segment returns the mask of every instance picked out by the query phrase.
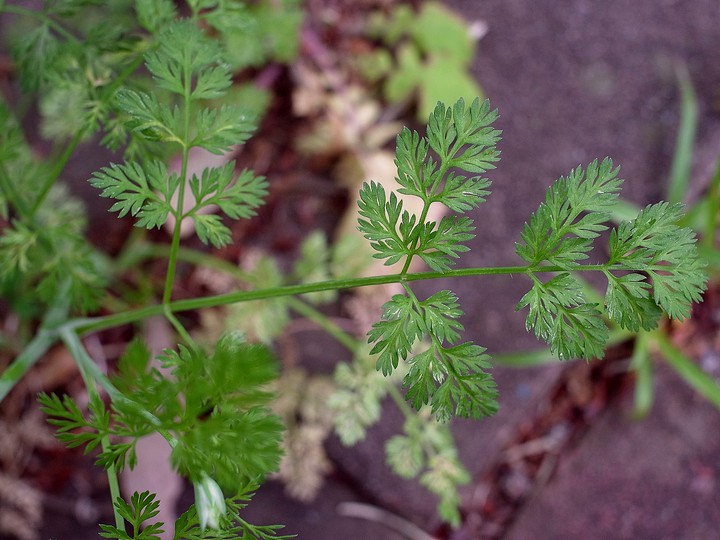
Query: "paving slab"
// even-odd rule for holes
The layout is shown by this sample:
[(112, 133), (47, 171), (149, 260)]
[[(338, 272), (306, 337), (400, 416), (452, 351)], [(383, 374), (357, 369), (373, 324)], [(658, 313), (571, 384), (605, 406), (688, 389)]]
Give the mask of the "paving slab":
[(563, 455), (555, 475), (526, 505), (507, 535), (505, 540), (551, 540), (567, 538), (633, 540), (709, 540), (720, 536), (720, 412), (683, 383), (668, 367), (662, 365), (657, 368), (655, 383), (656, 402), (649, 416), (643, 421), (631, 420), (631, 393), (608, 410), (577, 447)]

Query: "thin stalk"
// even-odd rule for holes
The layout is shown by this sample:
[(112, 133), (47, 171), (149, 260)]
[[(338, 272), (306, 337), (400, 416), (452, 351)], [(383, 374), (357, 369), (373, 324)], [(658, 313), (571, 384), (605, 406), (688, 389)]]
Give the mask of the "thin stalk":
[(14, 5), (0, 5), (0, 11), (13, 14), (27, 16), (41, 21), (46, 24), (67, 40), (72, 41), (76, 43), (80, 43), (80, 40), (56, 21), (42, 11), (39, 11)]
[(188, 332), (173, 313), (168, 308), (168, 304), (164, 304), (164, 315), (188, 346), (194, 349), (196, 348), (196, 344)]
[[(553, 266), (532, 267), (528, 266), (514, 266), (510, 267), (493, 267), (458, 269), (445, 272), (422, 272), (404, 275), (394, 274), (359, 278), (337, 279), (305, 284), (289, 285), (253, 291), (236, 291), (229, 293), (171, 302), (167, 305), (172, 312), (180, 312), (250, 301), (289, 296), (295, 296), (315, 292), (350, 289), (386, 284), (419, 281), (443, 278), (517, 274), (533, 276), (538, 273), (564, 272), (564, 268)], [(66, 323), (80, 333), (92, 332), (140, 321), (146, 318), (164, 314), (164, 305), (152, 305), (121, 313), (94, 318), (75, 319)], [(607, 265), (584, 265), (572, 271), (603, 271)]]
[(185, 176), (187, 172), (188, 154), (188, 149), (184, 147), (183, 151), (181, 173), (181, 179), (179, 184), (178, 199), (178, 204), (176, 210), (176, 219), (171, 242), (170, 251), (168, 259), (168, 265), (163, 295), (163, 304), (170, 304), (171, 300), (180, 243), (180, 234), (182, 210), (185, 186)]
[(85, 134), (85, 129), (80, 129), (75, 134), (71, 140), (65, 148), (46, 178), (30, 211), (31, 217), (35, 214), (56, 181), (59, 177), (73, 153)]
[(359, 344), (358, 340), (349, 334), (333, 322), (321, 312), (298, 298), (290, 297), (288, 300), (288, 305), (292, 310), (313, 322), (352, 353), (356, 352)]
[[(291, 297), (288, 302), (291, 309), (303, 316), (316, 323), (327, 333), (348, 349), (351, 353), (355, 353), (359, 345), (359, 340), (350, 335), (330, 320), (323, 314), (311, 306), (299, 299)], [(409, 405), (396, 385), (387, 377), (384, 381), (389, 395), (393, 401), (400, 410), (406, 420), (413, 418), (418, 414)]]
[[(96, 386), (98, 378), (96, 373), (91, 373), (93, 367), (105, 379), (84, 348), (75, 334), (71, 332), (66, 332), (62, 334), (63, 340), (75, 359), (79, 369), (90, 398), (100, 400), (99, 393)], [(116, 500), (121, 497), (116, 467), (111, 463), (106, 469), (116, 526), (120, 530), (125, 530), (125, 520), (119, 512), (115, 505)], [(107, 451), (110, 447), (109, 435), (104, 435), (101, 440), (101, 444), (103, 451)]]
[(168, 305), (171, 300), (180, 241), (180, 232), (184, 214), (183, 209), (190, 147), (189, 142), (190, 138), (191, 86), (192, 82), (189, 62), (186, 58), (184, 69), (183, 100), (183, 139), (182, 160), (175, 215), (175, 222), (168, 261), (168, 265), (163, 296), (163, 304)]
[(20, 196), (15, 188), (4, 167), (0, 165), (0, 190), (5, 193), (7, 199), (16, 210), (20, 217), (25, 219), (29, 217), (29, 209), (25, 202)]
[[(289, 296), (287, 305), (295, 312), (312, 321), (352, 353), (356, 353), (359, 341), (334, 323), (318, 310), (295, 296)], [(180, 248), (177, 252), (177, 258), (197, 265), (201, 265), (227, 273), (243, 281), (252, 282), (252, 275), (224, 260), (208, 254), (187, 248)], [(168, 251), (168, 246), (138, 243), (134, 255), (139, 258), (148, 257), (155, 257), (166, 258)], [(389, 394), (406, 419), (414, 417), (414, 412), (409, 406), (394, 383), (388, 382), (387, 386)], [(167, 307), (172, 308), (172, 303)]]
[(75, 360), (80, 370), (103, 388), (112, 399), (121, 394), (108, 378), (98, 367), (89, 355), (76, 333), (68, 329), (62, 329), (59, 333), (62, 340)]
[(72, 355), (82, 372), (83, 371), (102, 387), (106, 392), (112, 401), (123, 404), (133, 409), (138, 413), (159, 433), (167, 440), (171, 447), (176, 447), (177, 441), (168, 430), (164, 428), (160, 419), (137, 403), (118, 390), (106, 375), (102, 373), (95, 363), (90, 357), (77, 334), (73, 331), (69, 329), (63, 329), (60, 333), (63, 341)]
[[(442, 164), (440, 168), (439, 173), (435, 182), (431, 187), (430, 192), (430, 199), (423, 199), (423, 209), (420, 217), (418, 223), (426, 223), (429, 210), (433, 202), (432, 197), (439, 185), (439, 183), (445, 176), (452, 160), (459, 148), (453, 147), (449, 156), (442, 160)], [(408, 272), (415, 253), (411, 252), (407, 257), (400, 273), (404, 275)], [(413, 250), (417, 248), (419, 238), (414, 241)]]
[(66, 290), (67, 284), (62, 288), (63, 292), (59, 294), (55, 301), (48, 309), (40, 327), (35, 336), (0, 376), (0, 403), (12, 389), (47, 351), (52, 346), (59, 340), (59, 332), (57, 328), (66, 322), (68, 311), (68, 304)]
[[(404, 264), (400, 274), (405, 275), (409, 270), (410, 266), (415, 254), (414, 251), (417, 247), (419, 240), (419, 238), (415, 240), (411, 253), (407, 256)], [(424, 204), (422, 212), (420, 217), (418, 223), (426, 223), (430, 207), (432, 202), (424, 200)]]
[(396, 405), (400, 410), (406, 420), (409, 420), (417, 416), (417, 412), (410, 407), (402, 394), (395, 384), (389, 382), (386, 386), (388, 390), (388, 394)]
[(44, 329), (40, 329), (36, 335), (6, 369), (0, 375), (0, 401), (1, 403), (12, 389), (47, 351), (57, 342), (58, 338), (57, 332)]

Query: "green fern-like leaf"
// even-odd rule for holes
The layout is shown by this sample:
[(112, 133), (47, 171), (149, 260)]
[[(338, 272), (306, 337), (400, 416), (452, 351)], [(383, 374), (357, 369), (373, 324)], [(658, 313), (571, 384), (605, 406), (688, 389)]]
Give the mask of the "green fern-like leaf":
[(573, 170), (568, 177), (561, 177), (547, 191), (545, 200), (526, 224), (522, 234), (523, 244), (517, 245), (517, 254), (531, 265), (537, 265), (543, 262), (567, 268), (578, 261), (587, 259), (594, 238), (608, 228), (604, 223), (609, 219), (608, 210), (617, 197), (622, 181), (617, 176), (619, 169), (614, 167), (611, 159), (605, 159), (599, 166), (596, 159), (584, 170), (580, 167)]
[(122, 165), (112, 164), (94, 173), (90, 181), (91, 185), (102, 190), (100, 197), (111, 197), (118, 200), (109, 210), (118, 212), (118, 218), (129, 214), (138, 218), (136, 226), (148, 228), (159, 227), (164, 224), (168, 216), (173, 210), (170, 203), (179, 181), (178, 175), (169, 173), (166, 166), (161, 162), (157, 161), (144, 165), (134, 162), (129, 162)]

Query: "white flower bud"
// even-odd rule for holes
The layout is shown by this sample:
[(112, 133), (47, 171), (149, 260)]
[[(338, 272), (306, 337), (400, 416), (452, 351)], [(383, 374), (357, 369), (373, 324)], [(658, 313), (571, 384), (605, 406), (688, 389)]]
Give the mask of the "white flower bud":
[(225, 499), (222, 491), (218, 484), (210, 477), (203, 473), (199, 482), (194, 483), (195, 503), (196, 510), (200, 521), (201, 529), (204, 531), (207, 527), (215, 529), (219, 528), (220, 520), (226, 513)]

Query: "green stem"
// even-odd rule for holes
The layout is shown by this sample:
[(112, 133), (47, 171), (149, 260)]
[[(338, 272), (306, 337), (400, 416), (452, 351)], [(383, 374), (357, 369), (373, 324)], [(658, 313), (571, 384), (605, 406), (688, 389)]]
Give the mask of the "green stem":
[[(95, 399), (100, 402), (100, 397), (96, 385), (100, 375), (102, 379), (108, 380), (100, 371), (90, 357), (75, 333), (71, 332), (63, 332), (62, 335), (63, 340), (75, 359), (87, 390), (91, 400)], [(117, 499), (121, 497), (116, 467), (111, 463), (106, 469), (116, 526), (120, 530), (125, 530), (125, 523), (124, 519), (115, 506)], [(103, 451), (107, 451), (110, 447), (109, 435), (104, 435), (101, 440), (101, 444)]]
[[(297, 298), (292, 297), (287, 300), (290, 307), (299, 314), (314, 322), (319, 326), (327, 333), (352, 353), (356, 352), (359, 345), (359, 341), (338, 326), (316, 309)], [(389, 395), (393, 401), (400, 410), (406, 420), (417, 416), (417, 412), (411, 408), (398, 388), (391, 379), (387, 378), (384, 381)]]
[(25, 202), (21, 197), (15, 188), (12, 181), (10, 180), (4, 167), (0, 164), (0, 190), (5, 193), (6, 198), (15, 209), (21, 218), (25, 219), (29, 217), (29, 209)]
[(176, 447), (177, 441), (168, 430), (164, 428), (160, 419), (137, 403), (118, 390), (106, 375), (102, 373), (85, 349), (77, 333), (70, 329), (64, 328), (59, 333), (63, 341), (75, 360), (82, 372), (86, 373), (90, 377), (104, 389), (112, 401), (124, 404), (139, 414), (159, 433), (167, 440), (171, 447)]
[(13, 388), (58, 339), (58, 335), (56, 331), (51, 331), (41, 328), (34, 337), (23, 350), (3, 372), (0, 376), (0, 401), (1, 403), (4, 399)]
[(196, 344), (188, 332), (177, 318), (168, 307), (168, 304), (164, 304), (164, 315), (188, 346), (194, 349), (196, 348)]
[(41, 21), (46, 24), (66, 39), (80, 44), (80, 40), (61, 25), (42, 11), (40, 11), (13, 5), (4, 5), (0, 6), (0, 10), (8, 13), (27, 16)]
[[(533, 276), (535, 273), (564, 272), (565, 268), (554, 266), (533, 267), (527, 266), (514, 266), (510, 267), (494, 267), (459, 269), (442, 272), (423, 272), (405, 275), (395, 274), (368, 277), (330, 280), (306, 284), (290, 285), (252, 291), (235, 291), (230, 293), (170, 302), (169, 309), (173, 312), (180, 312), (250, 301), (289, 296), (295, 296), (320, 291), (351, 289), (384, 284), (410, 282), (443, 278), (517, 274)], [(152, 305), (121, 313), (95, 318), (76, 319), (66, 323), (80, 333), (92, 332), (140, 321), (153, 316), (165, 314), (163, 305)], [(572, 271), (603, 271), (607, 265), (584, 265)]]
[(412, 409), (408, 404), (406, 400), (396, 385), (389, 381), (386, 385), (388, 390), (388, 394), (396, 405), (400, 410), (406, 420), (414, 418), (418, 416), (418, 412)]
[(287, 301), (289, 307), (298, 314), (313, 322), (352, 353), (356, 352), (359, 344), (358, 340), (346, 332), (321, 312), (300, 299), (291, 296)]
[(86, 375), (99, 384), (107, 392), (111, 399), (116, 398), (120, 393), (104, 373), (98, 367), (89, 355), (76, 333), (69, 329), (63, 328), (59, 333), (62, 340), (75, 360), (82, 374)]
[(56, 181), (64, 169), (66, 165), (85, 133), (85, 129), (81, 129), (77, 131), (72, 139), (65, 148), (48, 175), (45, 180), (30, 211), (31, 217), (35, 214)]
[[(405, 275), (409, 270), (410, 266), (415, 254), (414, 251), (417, 247), (420, 239), (416, 239), (412, 248), (411, 253), (407, 256), (403, 267), (400, 273), (401, 275)], [(420, 217), (418, 223), (424, 224), (427, 220), (427, 216), (432, 202), (424, 199), (424, 204), (422, 212)]]
[(67, 283), (61, 288), (62, 293), (58, 295), (52, 305), (50, 305), (40, 326), (35, 336), (9, 366), (0, 376), (0, 403), (12, 389), (59, 338), (59, 332), (57, 328), (66, 322), (68, 311), (68, 304), (66, 291)]
[(162, 304), (169, 304), (171, 300), (180, 241), (180, 234), (183, 218), (184, 196), (187, 180), (187, 174), (190, 146), (188, 142), (190, 138), (191, 110), (191, 77), (190, 62), (186, 58), (184, 64), (183, 103), (183, 136), (182, 161), (176, 207), (174, 211), (175, 222), (171, 244)]
[(649, 346), (654, 334), (646, 331), (641, 331), (636, 335), (633, 353), (631, 360), (631, 368), (635, 374), (634, 401), (634, 405), (633, 418), (638, 419), (645, 418), (650, 410), (654, 399), (653, 372), (652, 360), (650, 356)]

